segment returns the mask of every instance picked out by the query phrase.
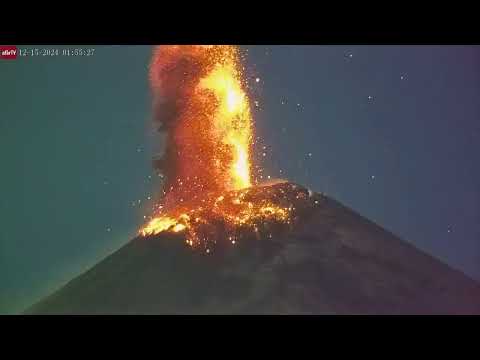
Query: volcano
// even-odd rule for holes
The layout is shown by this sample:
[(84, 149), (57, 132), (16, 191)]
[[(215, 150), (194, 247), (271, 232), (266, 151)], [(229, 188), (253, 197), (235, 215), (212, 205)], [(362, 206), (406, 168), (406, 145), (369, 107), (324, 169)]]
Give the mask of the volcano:
[(25, 312), (32, 314), (437, 314), (480, 314), (480, 285), (459, 272), (422, 252), (332, 199), (290, 182), (263, 183), (263, 169), (255, 164), (254, 149), (262, 145), (255, 133), (249, 95), (251, 87), (245, 74), (240, 48), (230, 45), (162, 45), (154, 49), (149, 69), (149, 80), (153, 97), (153, 122), (165, 139), (158, 139), (164, 149), (160, 157), (154, 157), (153, 164), (162, 179), (161, 191), (137, 237), (92, 268)]
[(463, 274), (409, 244), (326, 195), (313, 192), (297, 184), (287, 182), (252, 188), (248, 196), (257, 203), (267, 198), (278, 206), (290, 206), (293, 210), (290, 224), (264, 221), (258, 232), (238, 228), (236, 242), (232, 243), (230, 235), (222, 233), (221, 226), (216, 228), (217, 240), (208, 252), (190, 246), (183, 232), (166, 231), (155, 235), (139, 236), (63, 287), (27, 310), (26, 314), (480, 314), (480, 285)]

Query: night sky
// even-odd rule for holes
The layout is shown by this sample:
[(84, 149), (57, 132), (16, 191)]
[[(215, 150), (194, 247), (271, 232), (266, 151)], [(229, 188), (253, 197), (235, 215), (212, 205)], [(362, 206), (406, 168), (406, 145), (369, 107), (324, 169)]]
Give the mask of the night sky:
[[(331, 196), (416, 246), (480, 281), (480, 170), (477, 159), (480, 152), (480, 47), (448, 46), (244, 46), (256, 130), (267, 155), (255, 154), (270, 176), (289, 179)], [(151, 167), (151, 155), (160, 147), (152, 130), (147, 68), (152, 48), (148, 46), (96, 46), (91, 57), (23, 57), (13, 61), (0, 60), (0, 160), (2, 165), (0, 208), (0, 313), (18, 312), (90, 267), (131, 239), (148, 213), (149, 197), (158, 189), (159, 179)]]

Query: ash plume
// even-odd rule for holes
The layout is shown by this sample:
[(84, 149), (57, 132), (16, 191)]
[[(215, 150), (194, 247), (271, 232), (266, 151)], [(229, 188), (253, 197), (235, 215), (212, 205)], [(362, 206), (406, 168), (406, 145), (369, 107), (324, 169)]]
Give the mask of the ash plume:
[(194, 198), (199, 192), (219, 192), (248, 186), (250, 179), (250, 164), (251, 122), (248, 100), (243, 92), (240, 78), (238, 48), (231, 46), (170, 45), (156, 47), (153, 54), (149, 72), (150, 85), (153, 95), (153, 112), (158, 131), (165, 135), (165, 149), (163, 155), (154, 157), (153, 167), (164, 175), (164, 201), (166, 206)]
[(162, 155), (156, 155), (153, 160), (152, 166), (164, 175), (164, 189), (168, 189), (175, 185), (175, 181), (178, 177), (180, 148), (175, 140), (175, 128), (182, 119), (181, 115), (186, 109), (186, 104), (188, 93), (188, 89), (192, 87), (192, 83), (201, 69), (196, 62), (190, 47), (183, 47), (182, 51), (176, 51), (178, 47), (172, 46), (157, 46), (154, 51), (150, 66), (149, 74), (149, 78), (153, 99), (153, 121), (157, 126), (157, 130), (165, 135), (165, 140), (166, 144)]

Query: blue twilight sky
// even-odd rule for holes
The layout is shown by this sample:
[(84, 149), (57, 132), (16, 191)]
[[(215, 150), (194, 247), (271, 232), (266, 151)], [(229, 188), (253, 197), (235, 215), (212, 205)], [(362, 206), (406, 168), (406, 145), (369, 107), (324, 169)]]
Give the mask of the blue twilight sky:
[[(244, 46), (256, 130), (267, 150), (262, 162), (268, 174), (289, 179), (326, 193), (420, 248), (480, 281), (480, 171), (477, 158), (480, 153), (480, 46), (358, 46)], [(148, 198), (158, 187), (158, 179), (150, 166), (151, 153), (158, 147), (152, 131), (147, 69), (152, 46), (93, 46), (95, 55), (88, 57), (22, 57), (13, 61), (0, 60), (0, 158), (3, 168), (0, 179), (0, 313), (17, 312), (90, 267), (131, 238), (147, 213)]]

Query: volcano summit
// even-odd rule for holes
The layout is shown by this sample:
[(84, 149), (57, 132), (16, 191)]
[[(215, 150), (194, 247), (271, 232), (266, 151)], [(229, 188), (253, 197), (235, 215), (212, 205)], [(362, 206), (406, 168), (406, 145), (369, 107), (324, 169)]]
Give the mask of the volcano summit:
[(252, 201), (257, 202), (267, 199), (281, 208), (292, 207), (291, 222), (258, 221), (259, 232), (251, 232), (250, 228), (237, 231), (238, 241), (232, 244), (221, 223), (215, 229), (218, 241), (210, 252), (191, 248), (184, 232), (167, 231), (145, 237), (141, 235), (59, 290), (27, 310), (28, 314), (480, 314), (480, 285), (464, 275), (414, 247), (332, 199), (293, 183), (282, 183), (274, 185), (252, 188), (250, 195)]

